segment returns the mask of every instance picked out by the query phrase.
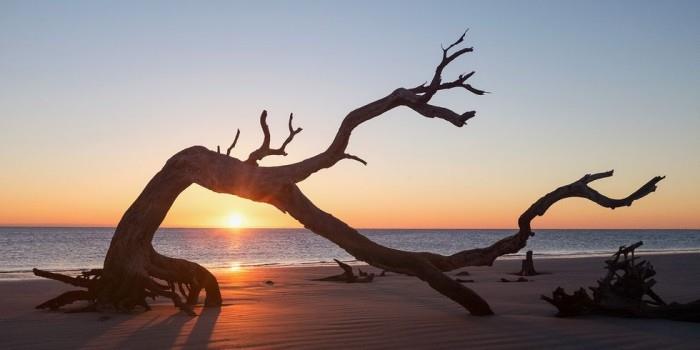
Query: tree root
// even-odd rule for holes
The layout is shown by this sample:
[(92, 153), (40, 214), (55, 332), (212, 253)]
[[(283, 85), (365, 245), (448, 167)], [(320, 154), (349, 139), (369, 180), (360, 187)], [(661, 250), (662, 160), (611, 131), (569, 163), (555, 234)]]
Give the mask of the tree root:
[[(106, 309), (111, 309), (119, 311), (131, 311), (140, 306), (146, 311), (151, 310), (146, 298), (154, 299), (159, 296), (171, 299), (174, 305), (187, 314), (193, 316), (197, 316), (192, 307), (197, 304), (200, 292), (203, 288), (207, 290), (207, 297), (204, 306), (221, 306), (221, 297), (217, 281), (211, 273), (199, 265), (185, 260), (168, 258), (161, 255), (147, 270), (152, 271), (147, 274), (142, 274), (130, 272), (105, 274), (102, 269), (97, 269), (86, 271), (75, 277), (37, 269), (32, 269), (35, 275), (86, 289), (68, 291), (37, 306), (36, 309), (46, 309), (55, 310), (78, 301), (87, 301), (88, 305), (78, 309), (73, 309), (68, 312), (79, 312), (100, 311)], [(166, 263), (169, 268), (164, 269)], [(162, 285), (159, 280), (166, 283)]]

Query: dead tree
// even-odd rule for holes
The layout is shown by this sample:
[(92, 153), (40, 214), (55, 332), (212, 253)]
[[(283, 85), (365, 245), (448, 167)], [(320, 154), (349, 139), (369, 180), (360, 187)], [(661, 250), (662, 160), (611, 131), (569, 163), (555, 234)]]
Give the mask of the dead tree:
[(610, 260), (605, 261), (607, 272), (606, 276), (597, 282), (597, 287), (589, 287), (593, 295), (592, 299), (588, 294), (585, 289), (581, 288), (572, 294), (567, 294), (563, 288), (559, 287), (553, 291), (552, 297), (541, 295), (542, 299), (557, 307), (559, 317), (569, 317), (590, 314), (599, 314), (615, 316), (647, 318), (660, 318), (685, 321), (700, 322), (700, 300), (686, 304), (672, 303), (668, 304), (651, 289), (657, 282), (652, 278), (657, 274), (650, 262), (643, 260), (639, 262), (633, 251), (642, 245), (641, 241), (627, 247), (622, 245)]
[[(151, 244), (154, 234), (178, 195), (193, 183), (215, 192), (231, 194), (257, 202), (267, 203), (290, 215), (311, 231), (335, 243), (357, 259), (384, 270), (414, 276), (422, 280), (475, 315), (489, 315), (493, 313), (489, 304), (475, 292), (452, 279), (444, 272), (468, 266), (491, 265), (498, 256), (519, 252), (533, 233), (530, 227), (531, 219), (543, 214), (554, 203), (567, 197), (582, 197), (609, 208), (625, 206), (655, 190), (659, 177), (654, 178), (631, 195), (623, 199), (611, 199), (586, 186), (591, 181), (612, 175), (612, 171), (586, 176), (543, 197), (522, 214), (518, 222), (520, 231), (487, 247), (465, 250), (447, 256), (429, 252), (408, 252), (383, 246), (372, 241), (344, 222), (319, 208), (296, 185), (320, 170), (331, 167), (341, 160), (350, 159), (366, 164), (364, 160), (346, 151), (353, 130), (362, 124), (395, 108), (406, 107), (425, 117), (441, 119), (461, 128), (475, 115), (475, 111), (460, 113), (429, 103), (434, 95), (443, 90), (460, 89), (481, 96), (486, 92), (467, 83), (475, 72), (462, 74), (452, 81), (442, 81), (443, 70), (457, 58), (474, 50), (470, 47), (458, 48), (466, 33), (442, 51), (442, 56), (430, 81), (412, 88), (397, 88), (387, 95), (354, 110), (345, 116), (332, 142), (324, 151), (299, 162), (278, 166), (260, 166), (257, 162), (270, 155), (286, 155), (286, 147), (301, 130), (293, 128), (291, 114), (289, 120), (289, 135), (279, 148), (270, 148), (270, 133), (266, 120), (267, 114), (264, 110), (260, 118), (263, 135), (262, 145), (244, 160), (214, 151), (201, 146), (187, 148), (174, 155), (150, 181), (140, 195), (125, 213), (118, 224), (99, 276), (80, 286), (89, 289), (89, 294), (72, 294), (51, 305), (57, 306), (84, 299), (97, 309), (111, 306), (121, 309), (130, 309), (139, 305), (146, 306), (145, 297), (165, 296), (172, 299), (175, 305), (189, 312), (203, 288), (206, 292), (205, 306), (221, 306), (221, 297), (216, 279), (211, 273), (196, 263), (164, 256), (155, 251)], [(65, 279), (49, 277), (71, 283), (77, 281)]]

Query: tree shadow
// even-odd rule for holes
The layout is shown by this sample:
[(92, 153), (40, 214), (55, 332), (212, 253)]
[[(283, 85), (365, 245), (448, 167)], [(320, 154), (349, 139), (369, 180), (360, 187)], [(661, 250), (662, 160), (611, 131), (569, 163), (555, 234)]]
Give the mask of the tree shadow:
[(221, 312), (221, 307), (204, 307), (197, 318), (196, 322), (189, 334), (184, 344), (184, 348), (205, 348), (209, 342), (219, 316)]
[[(122, 342), (115, 347), (120, 349), (141, 348), (166, 349), (175, 346), (183, 346), (186, 348), (206, 348), (221, 311), (220, 308), (200, 308), (198, 316), (194, 318), (180, 312), (171, 315), (157, 323), (149, 322), (127, 335)], [(186, 328), (186, 323), (195, 322), (188, 334), (183, 334), (183, 328)], [(184, 344), (182, 339), (186, 337)]]

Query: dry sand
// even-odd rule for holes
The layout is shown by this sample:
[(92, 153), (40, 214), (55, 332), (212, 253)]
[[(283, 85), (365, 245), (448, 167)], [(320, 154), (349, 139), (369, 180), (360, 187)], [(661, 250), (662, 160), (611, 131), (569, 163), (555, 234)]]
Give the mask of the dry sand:
[[(519, 261), (498, 261), (494, 267), (468, 268), (476, 282), (469, 285), (489, 301), (497, 315), (488, 317), (472, 317), (458, 305), (443, 297), (416, 278), (391, 274), (368, 284), (348, 284), (310, 281), (311, 279), (338, 273), (338, 267), (265, 268), (215, 271), (219, 277), (226, 306), (219, 309), (195, 309), (201, 315), (195, 318), (184, 315), (163, 299), (154, 303), (152, 311), (130, 314), (104, 313), (69, 314), (34, 310), (33, 306), (69, 288), (57, 282), (41, 280), (0, 282), (0, 349), (119, 349), (214, 348), (307, 348), (320, 349), (343, 348), (496, 348), (500, 349), (521, 348), (640, 349), (700, 348), (700, 325), (673, 321), (594, 317), (563, 319), (554, 317), (555, 309), (539, 299), (540, 294), (549, 293), (559, 284), (568, 290), (593, 284), (604, 272), (602, 258), (536, 260), (536, 267), (551, 274), (533, 277), (533, 283), (500, 283), (499, 279), (518, 269)], [(700, 298), (700, 254), (649, 256), (658, 273), (656, 290), (664, 299), (685, 302)]]

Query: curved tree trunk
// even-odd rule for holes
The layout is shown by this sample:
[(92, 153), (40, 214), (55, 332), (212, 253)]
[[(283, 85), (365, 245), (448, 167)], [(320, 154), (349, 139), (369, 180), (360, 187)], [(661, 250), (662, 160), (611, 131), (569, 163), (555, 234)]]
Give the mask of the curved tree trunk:
[(258, 166), (258, 161), (269, 155), (286, 155), (285, 148), (302, 129), (293, 129), (291, 114), (289, 120), (289, 135), (280, 148), (270, 149), (270, 134), (264, 111), (260, 118), (264, 138), (261, 146), (250, 154), (245, 162), (229, 156), (240, 134), (224, 155), (199, 146), (190, 147), (174, 155), (152, 179), (119, 222), (101, 271), (90, 272), (76, 278), (35, 270), (35, 274), (86, 288), (88, 293), (73, 293), (50, 300), (38, 307), (56, 308), (76, 300), (89, 300), (89, 310), (109, 306), (127, 310), (139, 305), (148, 308), (145, 297), (165, 296), (172, 299), (175, 305), (192, 314), (190, 306), (196, 303), (201, 288), (206, 290), (206, 306), (221, 306), (221, 297), (216, 278), (208, 271), (196, 263), (162, 256), (153, 249), (150, 241), (178, 195), (193, 183), (215, 192), (231, 194), (259, 202), (268, 203), (289, 214), (311, 231), (335, 243), (357, 259), (382, 269), (418, 277), (437, 291), (459, 304), (475, 315), (489, 315), (493, 313), (487, 302), (473, 291), (443, 273), (466, 266), (491, 265), (497, 257), (520, 251), (533, 234), (529, 222), (559, 200), (570, 197), (582, 197), (609, 208), (627, 205), (653, 191), (661, 177), (654, 178), (633, 194), (621, 200), (609, 199), (587, 186), (590, 181), (613, 175), (613, 171), (585, 176), (580, 180), (551, 192), (533, 204), (519, 219), (519, 231), (487, 247), (462, 251), (448, 256), (427, 252), (408, 252), (383, 246), (370, 240), (339, 219), (315, 206), (301, 191), (296, 184), (319, 170), (330, 167), (342, 159), (351, 159), (366, 164), (363, 159), (345, 152), (351, 133), (355, 127), (396, 107), (405, 106), (426, 117), (443, 119), (461, 128), (476, 113), (471, 111), (459, 115), (449, 109), (428, 104), (433, 95), (441, 90), (461, 88), (478, 95), (485, 93), (466, 83), (473, 73), (461, 75), (454, 81), (445, 83), (441, 81), (442, 70), (455, 59), (465, 53), (472, 52), (472, 48), (464, 48), (452, 53), (448, 52), (465, 39), (463, 34), (457, 41), (443, 50), (443, 56), (429, 85), (424, 84), (411, 89), (400, 88), (385, 97), (350, 112), (343, 121), (332, 143), (324, 152), (297, 163), (273, 167)]

